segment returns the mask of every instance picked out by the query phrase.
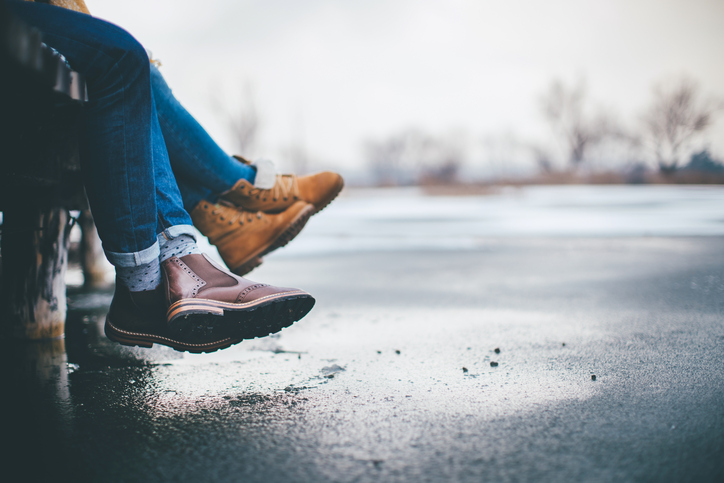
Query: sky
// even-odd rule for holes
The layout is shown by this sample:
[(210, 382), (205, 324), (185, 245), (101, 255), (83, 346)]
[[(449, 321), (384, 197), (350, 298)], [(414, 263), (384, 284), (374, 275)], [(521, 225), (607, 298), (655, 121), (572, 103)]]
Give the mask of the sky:
[[(284, 169), (290, 146), (303, 146), (314, 167), (352, 172), (364, 167), (364, 144), (414, 127), (433, 134), (464, 133), (471, 144), (505, 136), (540, 144), (551, 143), (550, 131), (540, 114), (539, 99), (554, 78), (571, 84), (584, 80), (592, 106), (609, 111), (634, 128), (657, 83), (686, 76), (696, 81), (707, 96), (724, 98), (724, 0), (699, 0), (291, 0), (85, 0), (93, 15), (123, 26), (163, 63), (161, 70), (177, 97), (226, 151), (236, 149), (219, 105), (230, 112), (251, 98), (260, 116), (260, 142), (249, 156), (271, 158)], [(724, 159), (724, 111), (704, 140), (714, 155)]]

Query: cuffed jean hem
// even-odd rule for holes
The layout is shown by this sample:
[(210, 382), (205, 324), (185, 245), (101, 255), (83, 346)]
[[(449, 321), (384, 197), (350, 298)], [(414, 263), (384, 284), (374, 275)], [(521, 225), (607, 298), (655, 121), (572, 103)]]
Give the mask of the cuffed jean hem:
[(117, 253), (105, 251), (105, 254), (109, 262), (116, 267), (135, 267), (145, 265), (152, 262), (154, 259), (158, 259), (160, 255), (160, 248), (157, 240), (152, 246), (139, 252), (125, 253)]
[(197, 242), (197, 232), (193, 225), (175, 225), (166, 229), (161, 233), (158, 234), (158, 237), (164, 237), (168, 240), (175, 238), (181, 235), (187, 235), (192, 237)]

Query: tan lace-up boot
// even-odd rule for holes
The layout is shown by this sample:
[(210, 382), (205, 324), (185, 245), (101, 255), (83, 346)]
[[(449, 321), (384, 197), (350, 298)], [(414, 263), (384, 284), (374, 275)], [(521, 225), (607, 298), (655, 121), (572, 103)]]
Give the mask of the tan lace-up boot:
[[(272, 187), (266, 189), (258, 183), (254, 185), (243, 179), (238, 181), (229, 191), (221, 194), (221, 199), (227, 200), (235, 205), (250, 211), (262, 211), (266, 213), (280, 213), (298, 201), (304, 201), (313, 205), (316, 213), (328, 205), (340, 192), (344, 185), (343, 178), (337, 173), (326, 171), (320, 173), (304, 176), (298, 176), (290, 174), (276, 175)], [(263, 165), (258, 165), (257, 170), (257, 179), (262, 175), (267, 178), (269, 173), (262, 173)], [(235, 156), (240, 162), (247, 164), (253, 164), (243, 158)]]
[(303, 201), (296, 202), (279, 214), (270, 214), (248, 211), (223, 202), (216, 204), (202, 200), (190, 214), (195, 227), (208, 238), (210, 243), (216, 246), (220, 255), (231, 271), (238, 275), (244, 275), (262, 263), (261, 256), (285, 245), (299, 233), (315, 210), (313, 206)]

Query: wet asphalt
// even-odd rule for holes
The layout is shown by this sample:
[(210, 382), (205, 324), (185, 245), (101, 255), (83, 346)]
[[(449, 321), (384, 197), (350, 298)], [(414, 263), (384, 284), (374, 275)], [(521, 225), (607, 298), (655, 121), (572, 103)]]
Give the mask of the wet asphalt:
[(3, 397), (4, 481), (248, 481), (253, 482), (494, 481), (724, 481), (724, 237), (570, 238), (484, 239), (472, 250), (399, 250), (272, 258), (248, 278), (307, 290), (316, 296), (317, 305), (306, 318), (275, 336), (245, 342), (216, 354), (188, 355), (159, 346), (146, 350), (115, 345), (102, 336), (102, 325), (112, 292), (71, 290), (66, 340), (29, 344), (5, 343)]

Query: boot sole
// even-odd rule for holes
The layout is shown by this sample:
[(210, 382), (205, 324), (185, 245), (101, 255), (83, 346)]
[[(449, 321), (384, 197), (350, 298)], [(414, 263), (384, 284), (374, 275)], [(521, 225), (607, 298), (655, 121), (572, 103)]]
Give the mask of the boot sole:
[(304, 317), (314, 306), (315, 300), (311, 295), (301, 291), (296, 291), (272, 295), (244, 304), (235, 304), (203, 299), (182, 299), (170, 306), (167, 313), (168, 325), (172, 333), (177, 333), (185, 339), (193, 336), (193, 331), (210, 328), (234, 340), (241, 340), (262, 337), (278, 332)]
[[(154, 343), (167, 346), (181, 352), (198, 353), (208, 353), (227, 348), (242, 341), (242, 338), (235, 338), (229, 337), (223, 338), (217, 341), (206, 343), (188, 343), (159, 335), (126, 331), (115, 326), (108, 316), (104, 328), (106, 336), (111, 340), (126, 346), (137, 346), (143, 348), (152, 348)], [(206, 327), (206, 331), (212, 328)]]
[(304, 227), (312, 215), (316, 213), (313, 205), (309, 205), (298, 214), (289, 224), (287, 228), (267, 245), (261, 248), (246, 261), (240, 265), (230, 270), (237, 275), (242, 276), (248, 273), (252, 270), (260, 265), (263, 261), (261, 257), (273, 251), (286, 245), (298, 235)]

